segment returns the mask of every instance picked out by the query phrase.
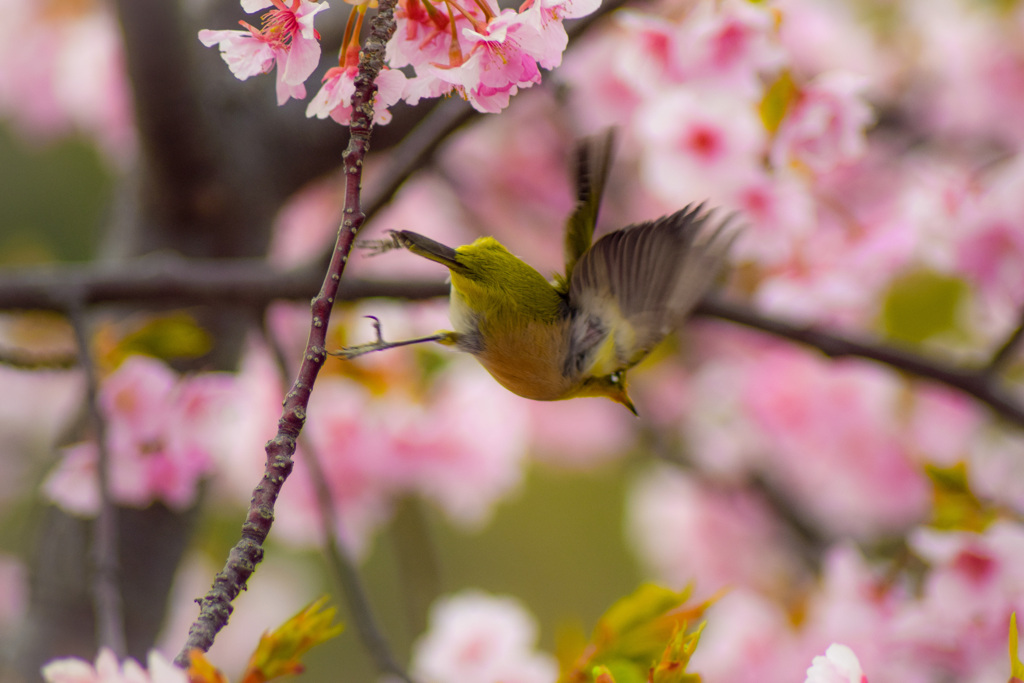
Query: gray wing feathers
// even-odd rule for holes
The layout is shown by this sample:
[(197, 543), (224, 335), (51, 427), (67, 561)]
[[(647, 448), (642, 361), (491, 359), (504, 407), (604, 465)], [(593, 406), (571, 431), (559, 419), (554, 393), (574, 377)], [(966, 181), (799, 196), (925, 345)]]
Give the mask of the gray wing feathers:
[(636, 332), (638, 345), (648, 349), (679, 325), (709, 289), (722, 265), (734, 235), (726, 229), (733, 217), (729, 216), (714, 226), (714, 211), (705, 211), (703, 204), (695, 206), (691, 204), (682, 210), (654, 221), (633, 225), (602, 237), (581, 259), (572, 273), (569, 301), (584, 306), (595, 300), (593, 295), (611, 295), (618, 306), (620, 315), (630, 322)]

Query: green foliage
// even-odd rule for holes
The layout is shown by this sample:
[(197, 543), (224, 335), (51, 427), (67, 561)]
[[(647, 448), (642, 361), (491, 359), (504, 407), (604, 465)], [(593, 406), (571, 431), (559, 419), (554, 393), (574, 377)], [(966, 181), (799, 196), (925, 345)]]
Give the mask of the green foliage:
[(0, 216), (0, 263), (20, 265), (54, 260), (85, 260), (93, 256), (112, 191), (113, 177), (94, 147), (85, 140), (69, 139), (35, 149), (0, 126)]
[(996, 519), (996, 512), (977, 498), (970, 489), (966, 464), (961, 462), (947, 468), (930, 465), (925, 465), (925, 472), (931, 481), (933, 489), (933, 505), (931, 525), (941, 530), (963, 530), (981, 532)]
[(1010, 683), (1016, 682), (1024, 682), (1024, 664), (1021, 663), (1018, 653), (1018, 631), (1016, 623), (1016, 615), (1012, 612), (1010, 620), (1008, 644), (1011, 668)]
[(679, 593), (654, 584), (644, 584), (632, 594), (616, 602), (598, 621), (589, 642), (567, 635), (558, 651), (561, 664), (559, 683), (687, 683), (701, 680), (698, 675), (686, 673), (686, 667), (699, 640), (702, 624), (695, 629), (689, 627), (702, 616), (711, 601), (692, 606), (685, 605), (692, 593), (690, 587)]
[(339, 635), (344, 628), (339, 624), (333, 624), (336, 613), (336, 607), (326, 607), (327, 597), (322, 597), (305, 608), (276, 629), (263, 635), (257, 648), (251, 658), (242, 683), (259, 683), (279, 677), (302, 672), (304, 668), (300, 660), (311, 648)]
[(758, 108), (762, 122), (768, 132), (774, 134), (778, 129), (782, 121), (799, 94), (798, 90), (789, 70), (783, 70), (775, 81), (767, 88)]
[(129, 355), (147, 355), (165, 360), (195, 358), (205, 355), (212, 347), (212, 340), (208, 332), (201, 327), (193, 317), (183, 312), (172, 312), (165, 315), (148, 316), (141, 320), (137, 320), (127, 329), (104, 328), (99, 333), (96, 345), (104, 368), (114, 369)]
[[(328, 597), (321, 597), (292, 617), (275, 630), (266, 632), (261, 638), (241, 679), (241, 683), (262, 683), (280, 677), (302, 673), (305, 667), (300, 660), (310, 649), (340, 634), (344, 627), (333, 623), (336, 613), (336, 607), (326, 607)], [(192, 650), (190, 654), (189, 678), (192, 683), (227, 683), (227, 678), (198, 650)]]
[(891, 339), (909, 343), (919, 343), (936, 336), (950, 334), (963, 334), (959, 319), (959, 313), (969, 297), (969, 286), (962, 279), (928, 270), (916, 270), (894, 280), (884, 297), (881, 322), (885, 334)]

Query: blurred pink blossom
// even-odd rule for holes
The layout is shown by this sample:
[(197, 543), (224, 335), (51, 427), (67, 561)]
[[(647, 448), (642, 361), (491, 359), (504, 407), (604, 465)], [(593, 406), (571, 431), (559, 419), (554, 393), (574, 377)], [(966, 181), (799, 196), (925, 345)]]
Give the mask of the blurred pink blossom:
[(133, 659), (126, 659), (122, 665), (111, 650), (107, 648), (101, 648), (94, 664), (78, 658), (55, 659), (46, 664), (42, 669), (43, 679), (48, 683), (188, 683), (189, 678), (185, 671), (177, 667), (157, 651), (151, 651), (147, 659), (148, 671)]
[(807, 672), (807, 677), (805, 683), (868, 683), (868, 679), (864, 674), (856, 655), (848, 646), (834, 643), (827, 648), (824, 656), (816, 656)]
[(946, 136), (991, 139), (1014, 146), (1024, 143), (1024, 54), (1019, 39), (1022, 21), (1018, 9), (1004, 14), (964, 0), (913, 0), (902, 4), (906, 24), (913, 27), (914, 59), (910, 62), (917, 87), (907, 92), (906, 105), (916, 120)]
[(891, 625), (894, 637), (905, 643), (922, 669), (933, 676), (975, 681), (990, 680), (1004, 670), (1007, 629), (1010, 613), (1024, 611), (1024, 532), (1017, 523), (999, 520), (982, 533), (956, 531), (946, 532), (922, 528), (909, 536), (910, 548), (932, 567), (926, 578), (921, 599), (906, 606)]
[(740, 588), (729, 591), (714, 603), (706, 614), (707, 623), (690, 663), (689, 670), (700, 673), (703, 681), (710, 683), (790, 683), (795, 682), (806, 667), (806, 658), (799, 648), (795, 630), (789, 617), (777, 603), (748, 589)]
[[(366, 551), (376, 529), (390, 518), (395, 502), (406, 495), (418, 495), (440, 508), (454, 523), (475, 528), (487, 521), (495, 504), (519, 485), (526, 449), (526, 417), (523, 400), (503, 390), (469, 359), (452, 366), (427, 397), (417, 397), (408, 376), (416, 370), (398, 353), (378, 360), (396, 379), (382, 381), (377, 394), (350, 378), (329, 374), (321, 375), (309, 405), (304, 441), (300, 441), (291, 478), (281, 495), (276, 518), (286, 541), (302, 545), (320, 543), (323, 531), (321, 515), (306, 454), (312, 445), (335, 505), (340, 538), (355, 553)], [(223, 464), (224, 483), (239, 501), (247, 501), (253, 484), (245, 473), (260, 467), (264, 457), (261, 443), (272, 436), (272, 427), (280, 409), (280, 380), (264, 351), (254, 347), (243, 366), (239, 406), (235, 407), (236, 432), (253, 432), (250, 438), (237, 440)]]
[(898, 80), (908, 62), (898, 51), (903, 45), (886, 45), (886, 35), (877, 31), (867, 15), (860, 11), (863, 7), (855, 2), (819, 2), (815, 0), (774, 0), (772, 7), (777, 12), (779, 39), (794, 73), (801, 79), (833, 71), (855, 71), (870, 79), (873, 91), (890, 95), (897, 91), (901, 85)]
[(753, 103), (724, 91), (710, 90), (694, 87), (671, 90), (644, 103), (637, 113), (637, 134), (640, 138), (643, 152), (641, 171), (644, 184), (662, 200), (682, 206), (696, 199), (710, 199), (714, 203), (721, 203), (724, 194), (733, 188), (737, 178), (747, 178), (755, 172), (766, 143), (766, 132), (759, 120)]
[(818, 76), (801, 89), (792, 111), (785, 116), (777, 132), (772, 149), (772, 161), (778, 168), (800, 163), (817, 173), (828, 171), (838, 165), (854, 160), (864, 153), (866, 146), (865, 129), (875, 118), (863, 95), (868, 82), (864, 77), (846, 72), (829, 72)]
[[(158, 500), (177, 510), (185, 509), (195, 501), (199, 481), (212, 467), (212, 452), (221, 445), (223, 424), (221, 411), (228, 402), (234, 387), (232, 375), (210, 374), (181, 378), (159, 360), (142, 356), (131, 356), (100, 386), (97, 402), (105, 419), (110, 460), (109, 485), (114, 502), (142, 508)], [(50, 499), (71, 513), (90, 516), (98, 512), (99, 494), (97, 477), (98, 447), (92, 441), (65, 448), (63, 460), (44, 482), (43, 489)]]
[(888, 372), (869, 364), (823, 360), (797, 348), (782, 347), (761, 355), (749, 368), (745, 377), (744, 400), (749, 417), (764, 439), (764, 472), (816, 516), (818, 523), (835, 532), (861, 536), (900, 529), (923, 517), (928, 509), (929, 491), (926, 480), (909, 459), (895, 417), (900, 384)]
[(43, 140), (79, 132), (95, 138), (103, 152), (117, 164), (125, 166), (133, 159), (136, 146), (129, 87), (124, 67), (120, 34), (116, 20), (103, 3), (65, 3), (59, 8), (40, 3), (6, 0), (2, 5), (4, 20), (0, 26), (0, 60), (5, 66), (0, 72), (0, 116), (10, 120), (19, 132), (29, 137)]
[(896, 617), (913, 599), (912, 592), (886, 574), (886, 566), (874, 567), (851, 542), (843, 542), (828, 548), (821, 566), (820, 585), (809, 594), (801, 630), (802, 642), (806, 652), (820, 652), (829, 642), (840, 641), (847, 644), (857, 652), (861, 662), (870, 670), (879, 672), (877, 680), (907, 682), (923, 680), (893, 627)]
[(441, 154), (444, 171), (451, 179), (464, 215), (463, 224), (474, 222), (479, 233), (494, 236), (515, 254), (546, 275), (563, 269), (562, 243), (565, 222), (572, 210), (575, 199), (568, 162), (570, 149), (566, 142), (566, 131), (550, 120), (559, 107), (550, 94), (542, 90), (521, 95), (515, 107), (499, 117), (488, 118), (451, 142)]
[(557, 678), (558, 668), (553, 657), (536, 651), (537, 627), (533, 618), (515, 598), (492, 596), (473, 589), (439, 599), (431, 609), (428, 631), (414, 644), (411, 667), (412, 677), (424, 683), (445, 683), (452, 680), (461, 683), (548, 683)]
[(528, 402), (524, 404), (529, 416), (528, 430), (534, 459), (561, 467), (585, 469), (595, 467), (612, 459), (624, 456), (635, 440), (634, 426), (630, 421), (633, 416), (624, 414), (620, 406), (605, 400), (572, 400), (553, 402)]
[(676, 51), (675, 58), (683, 65), (690, 78), (696, 81), (707, 80), (719, 88), (748, 96), (758, 97), (762, 88), (762, 77), (776, 72), (786, 63), (787, 55), (779, 44), (775, 29), (776, 18), (768, 7), (739, 0), (727, 0), (723, 2), (699, 2), (683, 24), (674, 46)]
[(777, 595), (795, 586), (804, 578), (796, 550), (789, 542), (770, 509), (754, 493), (739, 488), (717, 487), (711, 482), (697, 480), (673, 468), (661, 467), (651, 471), (635, 484), (629, 498), (628, 511), (629, 537), (638, 550), (641, 558), (652, 567), (657, 577), (669, 585), (681, 585), (694, 580), (703, 596), (722, 588), (746, 587), (770, 595)]

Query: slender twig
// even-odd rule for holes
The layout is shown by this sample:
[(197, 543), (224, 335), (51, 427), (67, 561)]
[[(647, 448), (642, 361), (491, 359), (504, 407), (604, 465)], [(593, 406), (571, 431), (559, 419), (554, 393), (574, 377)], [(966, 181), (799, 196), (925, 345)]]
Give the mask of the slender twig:
[(709, 298), (698, 307), (697, 314), (730, 321), (813, 347), (832, 358), (855, 357), (876, 361), (922, 378), (930, 379), (959, 390), (986, 404), (996, 413), (1017, 425), (1024, 426), (1024, 408), (996, 384), (985, 370), (963, 369), (942, 361), (928, 358), (896, 347), (834, 335), (811, 327), (796, 325), (761, 315), (748, 308)]
[(120, 588), (120, 567), (118, 555), (118, 514), (110, 493), (110, 457), (106, 439), (106, 424), (98, 405), (98, 377), (91, 356), (86, 312), (79, 301), (70, 303), (67, 313), (70, 319), (79, 353), (79, 363), (85, 377), (85, 396), (87, 409), (97, 445), (97, 475), (100, 503), (99, 511), (95, 520), (91, 551), (93, 568), (92, 589), (97, 637), (100, 645), (110, 648), (121, 659), (127, 654), (123, 604)]
[[(326, 554), (332, 572), (345, 595), (353, 622), (360, 637), (380, 673), (391, 675), (406, 683), (414, 683), (395, 657), (389, 642), (376, 618), (366, 589), (355, 563), (338, 542), (337, 508), (317, 451), (309, 439), (300, 435), (303, 447), (303, 456), (309, 469), (323, 526)], [(288, 372), (286, 355), (279, 341), (264, 323), (263, 335), (283, 376)]]
[(326, 331), (342, 274), (357, 233), (365, 219), (360, 203), (360, 189), (364, 161), (368, 152), (373, 118), (373, 101), (376, 91), (376, 78), (383, 66), (385, 45), (395, 30), (393, 14), (396, 0), (381, 0), (377, 14), (371, 22), (371, 31), (361, 52), (352, 103), (353, 112), (349, 144), (342, 157), (346, 179), (344, 216), (329, 266), (320, 291), (311, 303), (311, 326), (307, 344), (297, 376), (286, 396), (277, 434), (266, 446), (267, 460), (263, 477), (254, 491), (240, 541), (232, 548), (224, 569), (215, 577), (213, 587), (200, 601), (200, 613), (175, 661), (181, 667), (187, 666), (191, 649), (208, 650), (219, 630), (225, 626), (232, 610), (232, 602), (245, 585), (263, 555), (263, 545), (272, 524), (275, 503), (285, 480), (290, 474), (297, 439), (305, 420), (309, 397), (318, 374), (326, 358)]
[(1022, 311), (1020, 320), (1017, 326), (997, 349), (993, 354), (988, 364), (985, 368), (985, 372), (989, 375), (994, 375), (1000, 372), (1012, 358), (1014, 353), (1017, 349), (1024, 335), (1024, 311)]

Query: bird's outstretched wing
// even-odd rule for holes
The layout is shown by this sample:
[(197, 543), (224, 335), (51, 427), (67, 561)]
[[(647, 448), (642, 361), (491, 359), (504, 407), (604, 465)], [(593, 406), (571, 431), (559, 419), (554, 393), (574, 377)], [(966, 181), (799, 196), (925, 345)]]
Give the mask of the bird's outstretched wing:
[(581, 140), (577, 145), (575, 153), (575, 179), (577, 198), (575, 209), (567, 221), (564, 245), (565, 255), (565, 272), (563, 278), (559, 278), (559, 288), (566, 294), (576, 263), (591, 246), (601, 202), (611, 163), (615, 139), (614, 129), (610, 129), (601, 136)]
[(632, 225), (604, 236), (580, 258), (572, 273), (569, 291), (569, 306), (576, 311), (579, 325), (594, 329), (615, 330), (616, 347), (621, 361), (628, 365), (638, 362), (667, 334), (678, 327), (711, 286), (722, 265), (735, 232), (727, 229), (732, 221), (732, 215), (716, 223), (713, 211), (706, 211), (704, 205), (692, 205), (658, 220)]

